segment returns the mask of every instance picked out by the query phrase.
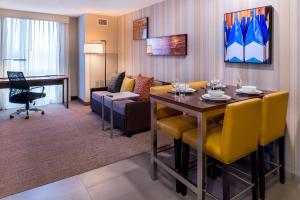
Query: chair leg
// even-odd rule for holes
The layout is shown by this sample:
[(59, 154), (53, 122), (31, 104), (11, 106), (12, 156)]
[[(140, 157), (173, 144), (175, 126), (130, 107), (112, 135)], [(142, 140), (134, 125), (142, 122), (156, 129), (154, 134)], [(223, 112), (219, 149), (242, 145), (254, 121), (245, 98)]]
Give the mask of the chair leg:
[(279, 137), (279, 162), (281, 166), (280, 169), (280, 183), (283, 184), (285, 183), (285, 137), (281, 137), (280, 139)]
[[(181, 173), (181, 149), (182, 141), (180, 140), (174, 139), (175, 159), (175, 170), (179, 173)], [(181, 192), (181, 188), (182, 184), (179, 180), (176, 179), (176, 192), (179, 193)]]
[(264, 147), (259, 145), (258, 148), (258, 157), (259, 173), (259, 189), (260, 199), (264, 200), (265, 198), (265, 174), (264, 157)]
[(230, 188), (229, 173), (229, 165), (225, 165), (225, 163), (222, 167), (222, 171), (223, 187), (223, 200), (230, 200)]
[(207, 163), (211, 163), (210, 166), (207, 167), (207, 174), (209, 178), (216, 179), (219, 174), (218, 168), (216, 162), (213, 158), (209, 157), (207, 157)]
[(25, 119), (29, 119), (29, 102), (27, 102), (26, 105), (26, 115)]
[(251, 154), (251, 168), (252, 182), (254, 185), (252, 189), (252, 198), (253, 200), (257, 200), (258, 198), (258, 184), (257, 167), (257, 151), (255, 151), (255, 152)]
[[(181, 169), (181, 173), (184, 178), (187, 178), (188, 176), (189, 159), (190, 150), (190, 146), (184, 143), (182, 143), (182, 160)], [(181, 193), (184, 197), (187, 193), (187, 187), (183, 184), (182, 183)]]

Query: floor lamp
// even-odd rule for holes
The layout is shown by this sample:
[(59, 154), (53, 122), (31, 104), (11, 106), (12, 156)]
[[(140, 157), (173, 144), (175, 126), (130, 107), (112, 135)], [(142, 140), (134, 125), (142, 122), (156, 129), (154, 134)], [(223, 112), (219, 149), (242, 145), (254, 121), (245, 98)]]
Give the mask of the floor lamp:
[[(89, 71), (91, 68), (91, 54), (104, 54), (105, 58), (105, 62), (104, 75), (104, 84), (106, 88), (106, 67), (107, 63), (106, 49), (106, 41), (100, 41), (103, 43), (88, 43), (84, 44), (84, 53), (89, 55)], [(91, 80), (91, 76), (90, 74), (90, 78)]]

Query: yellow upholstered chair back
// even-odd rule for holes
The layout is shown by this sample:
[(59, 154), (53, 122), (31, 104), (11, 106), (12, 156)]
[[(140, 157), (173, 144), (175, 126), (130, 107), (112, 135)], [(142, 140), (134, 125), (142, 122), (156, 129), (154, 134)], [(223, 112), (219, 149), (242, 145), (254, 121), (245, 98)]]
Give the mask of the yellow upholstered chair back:
[(200, 81), (196, 82), (192, 82), (188, 83), (190, 88), (197, 89), (202, 88), (200, 87), (205, 87), (207, 85), (207, 81)]
[(235, 103), (231, 104), (226, 107), (223, 127), (222, 131), (221, 144), (221, 154), (224, 162), (229, 164), (257, 150), (261, 124), (261, 109), (262, 99), (251, 99), (249, 100)]
[(280, 92), (278, 92), (266, 95), (263, 99), (262, 108), (262, 121), (261, 132), (259, 140), (259, 145), (264, 146), (278, 139), (283, 136), (284, 136), (284, 131), (286, 123), (286, 119), (288, 104), (288, 96), (289, 96), (288, 92), (284, 91)]
[(164, 85), (162, 86), (155, 86), (150, 88), (150, 93), (154, 94), (165, 93), (170, 92), (172, 89), (172, 85)]

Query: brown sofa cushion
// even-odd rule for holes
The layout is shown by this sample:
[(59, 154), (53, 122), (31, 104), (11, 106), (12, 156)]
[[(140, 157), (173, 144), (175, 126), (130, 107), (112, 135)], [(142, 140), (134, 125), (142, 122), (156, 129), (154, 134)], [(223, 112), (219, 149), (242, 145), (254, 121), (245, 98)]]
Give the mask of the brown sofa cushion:
[(143, 75), (138, 75), (138, 76), (135, 81), (135, 85), (134, 90), (133, 92), (140, 95), (139, 100), (144, 101), (145, 101), (149, 100), (150, 94), (150, 89), (153, 83), (154, 79), (152, 76), (152, 78), (141, 76)]

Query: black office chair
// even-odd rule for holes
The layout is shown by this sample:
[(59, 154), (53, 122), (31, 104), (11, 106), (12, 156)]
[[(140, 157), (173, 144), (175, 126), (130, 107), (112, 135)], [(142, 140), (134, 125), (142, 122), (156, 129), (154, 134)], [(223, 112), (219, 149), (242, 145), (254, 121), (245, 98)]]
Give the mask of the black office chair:
[[(25, 109), (18, 109), (17, 111), (10, 115), (11, 120), (16, 115), (18, 115), (22, 113), (22, 112), (26, 112), (26, 116), (25, 119), (29, 119), (29, 111), (41, 112), (42, 116), (43, 115), (45, 114), (44, 110), (36, 108), (37, 107), (31, 108), (30, 107), (30, 103), (34, 102), (34, 100), (42, 98), (46, 96), (44, 92), (44, 86), (30, 87), (29, 83), (26, 80), (24, 76), (23, 72), (16, 72), (8, 71), (7, 73), (9, 80), (10, 87), (9, 102), (19, 104), (24, 104), (26, 105)], [(38, 88), (42, 89), (42, 92), (33, 92), (33, 90), (38, 89)], [(35, 105), (35, 103), (32, 104)]]

